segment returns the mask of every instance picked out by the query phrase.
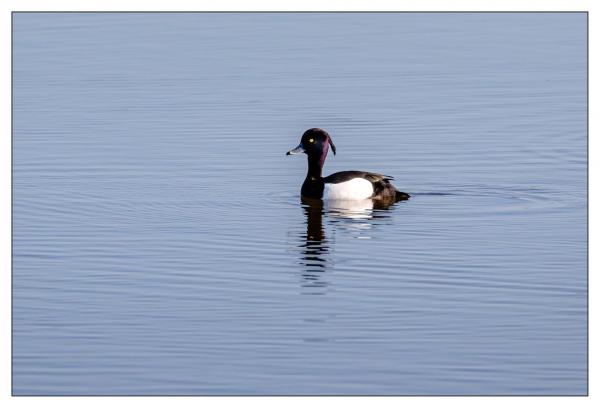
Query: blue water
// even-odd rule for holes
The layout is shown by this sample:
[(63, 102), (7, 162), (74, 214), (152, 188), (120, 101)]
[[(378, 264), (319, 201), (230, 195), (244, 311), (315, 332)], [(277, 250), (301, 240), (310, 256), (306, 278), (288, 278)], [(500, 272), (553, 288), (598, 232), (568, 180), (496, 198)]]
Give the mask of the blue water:
[[(587, 189), (586, 14), (16, 14), (13, 18), (13, 393), (18, 395), (97, 394), (368, 394), (372, 395), (535, 394), (585, 394), (587, 390)], [(328, 130), (339, 151), (327, 161), (324, 174), (342, 170), (369, 170), (395, 176), (396, 186), (413, 197), (389, 208), (303, 204), (298, 194), (307, 169), (304, 156), (285, 157), (305, 129), (318, 126)]]

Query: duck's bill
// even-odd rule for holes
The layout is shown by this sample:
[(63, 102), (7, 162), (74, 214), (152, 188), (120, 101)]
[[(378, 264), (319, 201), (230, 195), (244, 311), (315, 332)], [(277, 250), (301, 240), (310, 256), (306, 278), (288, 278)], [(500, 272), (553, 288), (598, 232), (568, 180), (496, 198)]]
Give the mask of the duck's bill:
[(287, 152), (286, 155), (292, 155), (302, 153), (304, 153), (304, 149), (301, 143), (297, 147)]

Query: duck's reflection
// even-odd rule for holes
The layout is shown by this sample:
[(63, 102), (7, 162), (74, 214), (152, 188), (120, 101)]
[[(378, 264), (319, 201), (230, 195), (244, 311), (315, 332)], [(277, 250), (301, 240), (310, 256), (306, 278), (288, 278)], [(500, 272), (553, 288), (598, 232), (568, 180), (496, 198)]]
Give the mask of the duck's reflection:
[[(304, 267), (302, 274), (302, 286), (308, 288), (325, 288), (327, 284), (322, 275), (329, 261), (327, 258), (329, 251), (329, 243), (325, 235), (325, 230), (323, 226), (323, 218), (324, 212), (322, 200), (309, 200), (303, 199), (302, 201), (306, 219), (306, 233), (304, 241), (300, 246), (302, 255), (301, 259), (301, 263)], [(319, 291), (314, 293), (320, 293)]]
[(336, 201), (325, 203), (321, 200), (302, 198), (302, 207), (306, 217), (306, 233), (301, 244), (302, 286), (307, 289), (306, 294), (322, 294), (326, 293), (328, 285), (326, 270), (332, 264), (331, 253), (333, 241), (328, 236), (322, 219), (327, 218), (327, 223), (331, 226), (330, 235), (335, 236), (336, 230), (343, 230), (350, 233), (352, 237), (360, 239), (371, 239), (372, 227), (382, 219), (389, 217), (389, 209), (396, 204), (392, 201), (387, 202), (370, 200)]

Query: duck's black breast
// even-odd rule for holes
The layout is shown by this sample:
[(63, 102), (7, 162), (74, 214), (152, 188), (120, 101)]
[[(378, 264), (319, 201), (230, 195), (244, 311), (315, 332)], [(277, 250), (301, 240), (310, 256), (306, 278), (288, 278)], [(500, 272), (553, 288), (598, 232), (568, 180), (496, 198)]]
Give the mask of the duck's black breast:
[(303, 197), (320, 199), (323, 197), (324, 185), (324, 179), (320, 177), (307, 177), (304, 182), (301, 189), (301, 194)]

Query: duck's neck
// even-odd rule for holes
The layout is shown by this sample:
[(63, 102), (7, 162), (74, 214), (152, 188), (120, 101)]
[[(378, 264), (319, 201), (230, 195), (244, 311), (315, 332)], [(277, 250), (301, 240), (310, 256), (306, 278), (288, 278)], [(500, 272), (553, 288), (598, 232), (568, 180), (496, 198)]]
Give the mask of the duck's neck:
[(307, 179), (322, 179), (322, 170), (324, 162), (324, 157), (312, 157), (308, 156), (308, 168)]
[(301, 189), (301, 193), (303, 197), (319, 199), (323, 197), (324, 184), (322, 176), (322, 169), (323, 165), (322, 161), (318, 158), (309, 157), (308, 162), (308, 172), (305, 180), (303, 184)]

